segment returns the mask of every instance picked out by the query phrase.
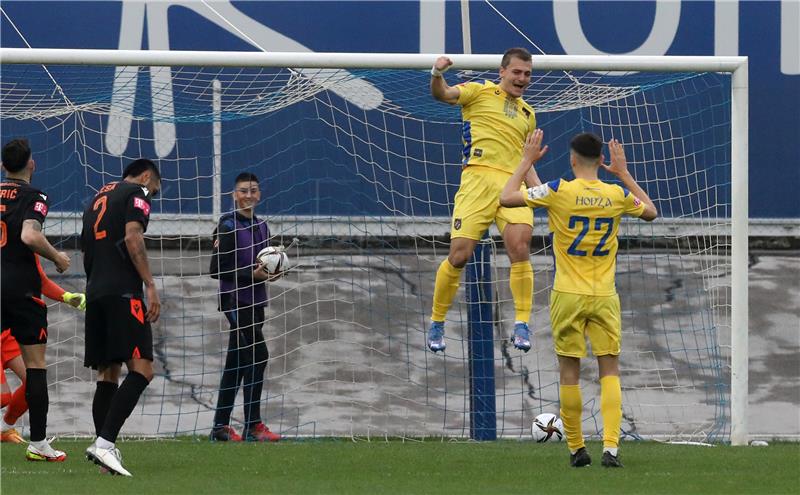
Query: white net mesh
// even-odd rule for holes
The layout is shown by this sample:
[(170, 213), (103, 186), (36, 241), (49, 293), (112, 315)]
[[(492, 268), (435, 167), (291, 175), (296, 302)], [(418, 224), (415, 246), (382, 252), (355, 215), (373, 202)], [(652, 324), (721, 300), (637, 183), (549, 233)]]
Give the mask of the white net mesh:
[[(433, 355), (423, 347), (436, 267), (446, 254), (452, 199), (459, 182), (461, 150), (458, 109), (431, 100), (426, 72), (394, 70), (325, 70), (51, 66), (49, 76), (40, 66), (4, 65), (0, 90), (3, 141), (20, 134), (30, 138), (38, 165), (34, 183), (50, 195), (52, 205), (45, 232), (65, 247), (74, 247), (82, 209), (102, 184), (118, 178), (126, 162), (139, 157), (157, 158), (164, 184), (148, 231), (151, 261), (164, 302), (163, 317), (154, 329), (157, 373), (122, 434), (165, 435), (209, 433), (228, 339), (228, 324), (216, 308), (217, 283), (206, 275), (216, 208), (231, 210), (230, 196), (214, 197), (214, 180), (228, 193), (238, 172), (249, 171), (261, 177), (264, 202), (256, 212), (269, 221), (274, 244), (301, 241), (290, 253), (294, 265), (286, 277), (271, 284), (265, 332), (270, 357), (261, 412), (266, 424), (285, 435), (382, 437), (469, 436), (471, 426), (468, 309), (463, 289), (448, 316), (447, 354)], [(538, 170), (544, 181), (568, 175), (567, 142), (576, 132), (589, 131), (625, 142), (635, 178), (653, 197), (663, 217), (653, 224), (623, 221), (617, 280), (623, 308), (623, 431), (629, 435), (726, 439), (729, 434), (730, 245), (730, 77), (718, 74), (635, 74), (624, 76), (552, 72), (537, 75), (524, 98), (533, 106), (552, 152)], [(525, 437), (536, 414), (558, 411), (558, 373), (550, 336), (547, 298), (553, 270), (545, 217), (537, 216), (531, 257), (535, 271), (534, 350), (522, 355), (505, 342), (513, 324), (507, 258), (493, 226), (487, 244), (492, 254), (495, 397), (498, 436)], [(50, 432), (90, 434), (93, 375), (83, 367), (83, 316), (64, 306), (50, 307)], [(585, 433), (600, 432), (598, 373), (590, 358), (584, 365)], [(85, 288), (80, 262), (75, 258), (72, 273), (52, 278), (69, 289)], [(451, 83), (497, 76), (491, 73), (464, 72), (446, 75)], [(234, 410), (233, 421), (242, 421), (241, 394)], [(219, 81), (218, 108), (214, 108), (214, 81)], [(214, 122), (222, 129), (215, 140)]]

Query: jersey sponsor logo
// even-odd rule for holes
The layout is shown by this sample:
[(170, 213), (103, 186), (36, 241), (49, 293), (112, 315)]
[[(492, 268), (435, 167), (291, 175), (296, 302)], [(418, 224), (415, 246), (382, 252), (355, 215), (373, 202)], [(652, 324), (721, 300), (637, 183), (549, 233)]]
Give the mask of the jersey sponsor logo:
[(633, 201), (633, 203), (635, 207), (639, 207), (642, 203), (638, 198), (634, 196)]
[(41, 213), (44, 216), (46, 216), (48, 211), (47, 205), (45, 203), (37, 201), (34, 205), (34, 211)]
[(533, 200), (540, 199), (548, 195), (550, 190), (547, 184), (543, 184), (527, 189), (528, 199)]
[(134, 207), (139, 209), (143, 211), (145, 216), (149, 216), (150, 210), (150, 206), (144, 199), (140, 198), (134, 198)]
[(138, 321), (142, 324), (144, 323), (144, 317), (143, 306), (141, 300), (132, 298), (130, 301), (130, 309), (131, 313), (134, 317)]

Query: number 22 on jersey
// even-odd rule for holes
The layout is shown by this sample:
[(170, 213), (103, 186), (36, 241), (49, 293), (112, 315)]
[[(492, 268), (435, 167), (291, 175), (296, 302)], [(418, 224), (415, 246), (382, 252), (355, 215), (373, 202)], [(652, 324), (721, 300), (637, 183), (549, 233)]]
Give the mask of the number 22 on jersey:
[(604, 233), (595, 247), (592, 251), (592, 256), (607, 256), (611, 250), (604, 250), (605, 244), (612, 232), (614, 224), (614, 219), (609, 217), (593, 218), (582, 216), (571, 216), (569, 219), (569, 228), (572, 229), (580, 228), (580, 231), (571, 244), (567, 251), (568, 254), (574, 256), (587, 256), (588, 251), (579, 249), (580, 245), (590, 228), (597, 231), (604, 231)]

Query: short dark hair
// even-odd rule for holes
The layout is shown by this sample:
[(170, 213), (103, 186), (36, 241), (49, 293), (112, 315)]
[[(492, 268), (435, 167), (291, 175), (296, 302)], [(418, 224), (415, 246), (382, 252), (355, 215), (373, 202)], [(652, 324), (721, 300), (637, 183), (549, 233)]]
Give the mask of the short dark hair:
[(588, 132), (579, 134), (573, 137), (570, 143), (570, 148), (579, 155), (586, 158), (595, 159), (601, 157), (603, 143), (600, 137), (593, 133)]
[(9, 173), (15, 173), (20, 171), (25, 168), (31, 156), (31, 149), (28, 140), (23, 138), (16, 138), (5, 144), (2, 149), (2, 165)]
[(136, 177), (149, 170), (155, 175), (159, 181), (161, 178), (160, 173), (155, 163), (148, 159), (141, 158), (131, 162), (131, 163), (127, 165), (123, 173), (123, 179), (129, 177)]
[(532, 58), (531, 54), (527, 49), (520, 47), (515, 47), (507, 50), (504, 54), (501, 61), (501, 67), (506, 68), (509, 64), (512, 58), (518, 58), (526, 62), (531, 62)]
[(256, 175), (252, 173), (248, 172), (243, 172), (238, 174), (235, 180), (235, 184), (242, 182), (253, 182), (260, 183)]

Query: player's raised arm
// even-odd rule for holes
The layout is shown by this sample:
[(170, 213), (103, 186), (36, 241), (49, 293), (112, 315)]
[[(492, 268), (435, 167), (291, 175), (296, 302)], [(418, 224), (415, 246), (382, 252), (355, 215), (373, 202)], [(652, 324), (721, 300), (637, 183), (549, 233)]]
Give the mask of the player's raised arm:
[(627, 166), (627, 161), (622, 143), (615, 139), (611, 139), (608, 144), (611, 160), (610, 165), (602, 164), (603, 168), (610, 173), (616, 176), (631, 193), (637, 198), (644, 202), (645, 208), (640, 218), (646, 221), (653, 221), (658, 215), (658, 211), (654, 204), (647, 194), (638, 184), (630, 173)]
[(548, 145), (542, 147), (543, 133), (542, 129), (537, 129), (528, 135), (524, 144), (522, 158), (517, 168), (507, 182), (502, 191), (500, 197), (500, 205), (506, 207), (511, 207), (526, 206), (525, 197), (525, 193), (519, 190), (524, 179), (528, 187), (540, 186), (541, 182), (533, 167), (548, 151)]
[(452, 60), (445, 56), (440, 56), (436, 61), (431, 70), (431, 82), (430, 84), (432, 96), (437, 100), (453, 105), (457, 103), (461, 91), (456, 87), (449, 86), (442, 75), (453, 65)]
[(144, 238), (144, 227), (139, 221), (130, 221), (125, 223), (125, 244), (132, 263), (136, 269), (144, 284), (147, 297), (147, 312), (146, 317), (149, 322), (157, 322), (160, 312), (160, 301), (152, 274), (150, 268)]

